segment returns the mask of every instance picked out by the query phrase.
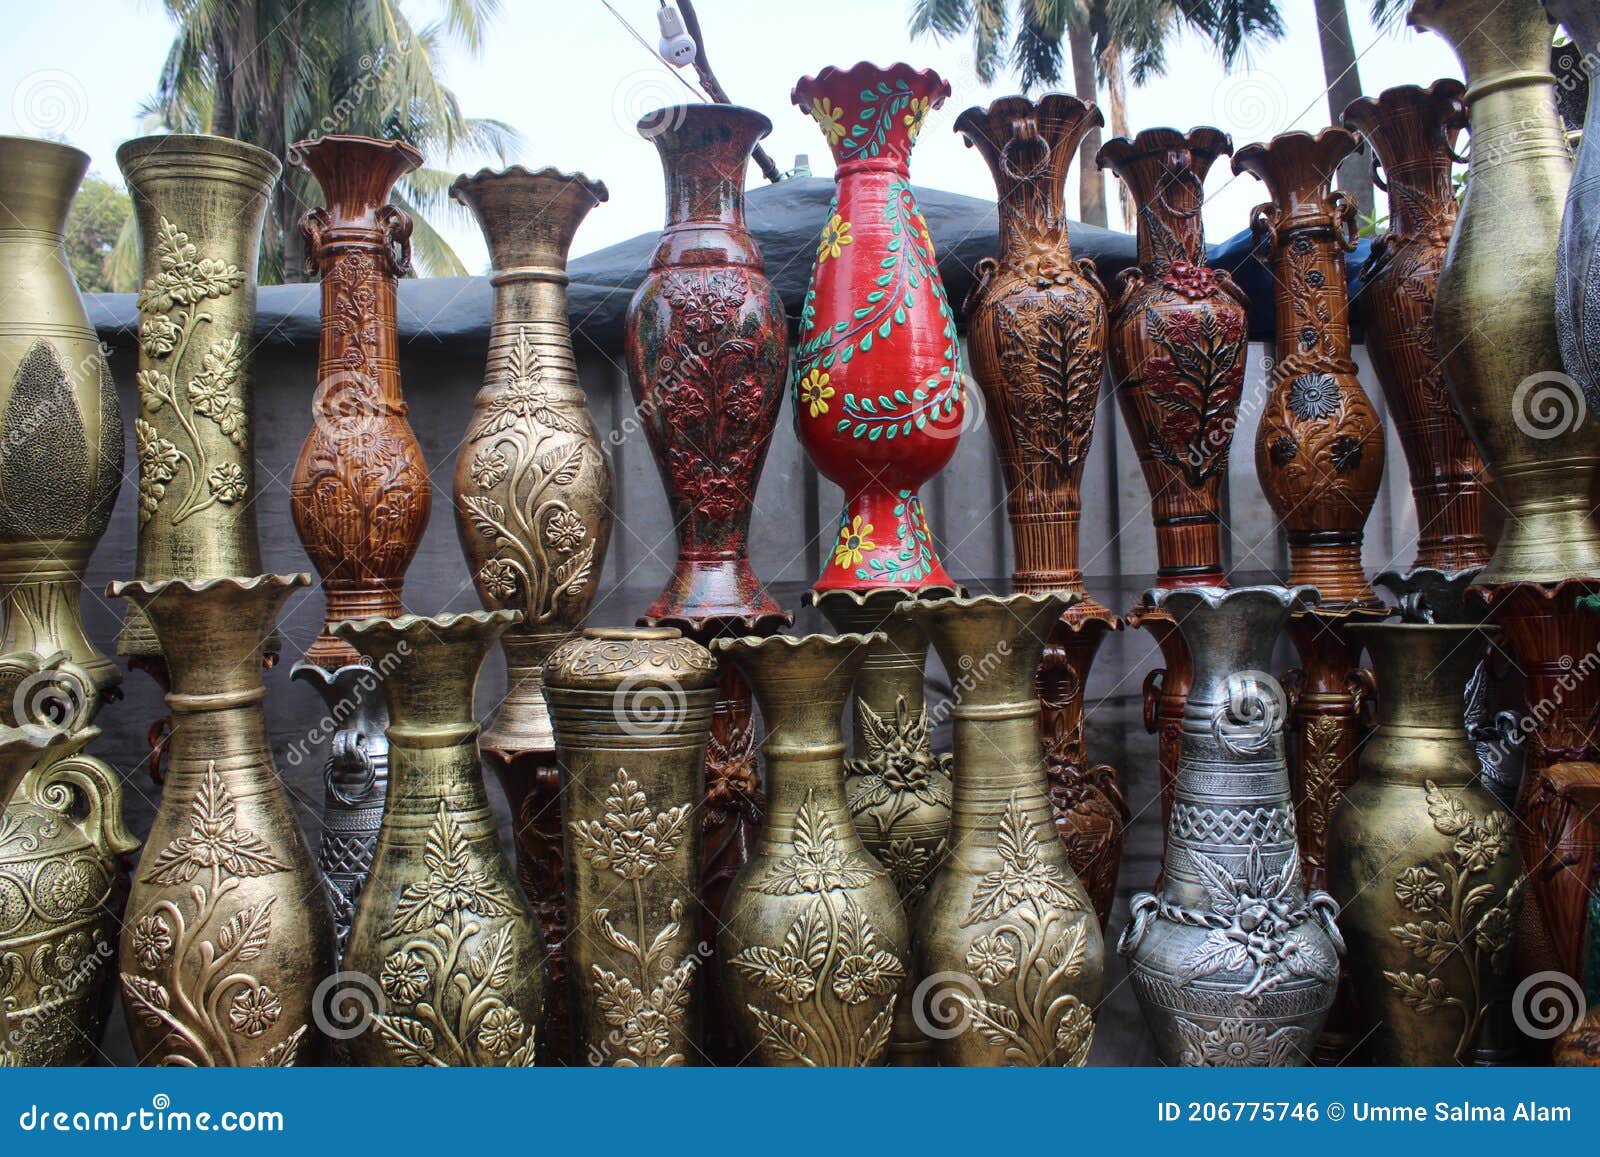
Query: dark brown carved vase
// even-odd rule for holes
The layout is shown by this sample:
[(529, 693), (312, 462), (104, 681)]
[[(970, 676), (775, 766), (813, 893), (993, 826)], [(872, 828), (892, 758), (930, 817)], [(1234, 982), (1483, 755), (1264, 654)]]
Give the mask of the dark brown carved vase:
[[(395, 181), (421, 164), (421, 153), (404, 142), (332, 135), (293, 146), (295, 160), (315, 177), (328, 204), (304, 213), (299, 224), (306, 243), (306, 270), (322, 275), (322, 329), (312, 426), (291, 478), (291, 509), (297, 531), (318, 573), (326, 600), (325, 622), (401, 615), (403, 575), (419, 545), (429, 515), (431, 488), (420, 445), (407, 422), (397, 363), (397, 279), (409, 268), (412, 222), (405, 212), (388, 203)], [(325, 628), (305, 654), (306, 661), (330, 669), (360, 661), (353, 647), (330, 636)]]
[(1359, 300), (1367, 347), (1409, 466), (1419, 534), (1414, 567), (1453, 573), (1486, 565), (1490, 554), (1482, 529), (1484, 463), (1461, 422), (1445, 381), (1433, 325), (1434, 299), (1458, 211), (1452, 177), (1456, 140), (1466, 126), (1465, 87), (1455, 79), (1442, 79), (1426, 89), (1408, 84), (1354, 102), (1344, 111), (1344, 123), (1371, 144), (1390, 203), (1390, 229), (1376, 241), (1363, 272)]
[[(1199, 127), (1185, 135), (1172, 128), (1155, 128), (1107, 142), (1096, 159), (1123, 179), (1137, 209), (1138, 267), (1123, 272), (1111, 318), (1110, 358), (1120, 407), (1151, 496), (1158, 562), (1157, 587), (1224, 586), (1219, 508), (1246, 365), (1248, 299), (1228, 274), (1209, 268), (1201, 219), (1206, 175), (1219, 156), (1233, 153), (1232, 139), (1215, 128)], [(1191, 664), (1183, 639), (1169, 613), (1141, 606), (1129, 620), (1153, 635), (1163, 655), (1163, 668), (1150, 673), (1145, 682), (1146, 726), (1158, 735), (1163, 811), (1169, 811), (1176, 775), (1182, 714), (1191, 681)]]
[(1096, 652), (1106, 632), (1120, 628), (1122, 621), (1087, 595), (1079, 559), (1081, 481), (1092, 435), (1105, 360), (1108, 328), (1106, 293), (1090, 261), (1072, 258), (1065, 207), (1065, 184), (1078, 143), (1104, 121), (1098, 108), (1066, 94), (1050, 93), (1035, 101), (1013, 96), (963, 112), (954, 126), (985, 160), (996, 183), (1001, 253), (978, 263), (978, 282), (965, 305), (973, 370), (984, 392), (990, 432), (1005, 475), (1014, 552), (1013, 582), (1018, 593), (1074, 593), (1083, 597), (1065, 612), (1046, 649), (1038, 680), (1054, 816), (1076, 872), (1089, 889), (1103, 924), (1109, 911), (1127, 812), (1113, 769), (1089, 767), (1083, 729), (1083, 690)]

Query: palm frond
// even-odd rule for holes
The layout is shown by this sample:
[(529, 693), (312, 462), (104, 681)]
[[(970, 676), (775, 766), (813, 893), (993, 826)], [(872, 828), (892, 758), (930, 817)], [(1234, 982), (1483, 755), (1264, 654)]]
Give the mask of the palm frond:
[(409, 214), (413, 223), (411, 242), (413, 258), (419, 276), (432, 277), (461, 277), (467, 275), (467, 270), (453, 250), (412, 201), (396, 189), (390, 200)]
[(1009, 23), (1009, 15), (1006, 0), (973, 0), (972, 28), (975, 74), (984, 85), (992, 84), (1003, 61)]
[(968, 0), (912, 0), (909, 30), (913, 37), (928, 35), (947, 40), (961, 33), (968, 25), (972, 18), (972, 9)]

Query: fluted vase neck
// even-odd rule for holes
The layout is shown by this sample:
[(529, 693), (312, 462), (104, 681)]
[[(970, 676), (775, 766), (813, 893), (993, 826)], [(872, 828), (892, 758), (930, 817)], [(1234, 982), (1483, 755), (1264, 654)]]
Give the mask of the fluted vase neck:
[(950, 713), (956, 719), (998, 719), (1016, 715), (1038, 716), (1039, 704), (1032, 683), (1054, 629), (1065, 611), (1083, 600), (1076, 592), (964, 598), (958, 597), (907, 602), (894, 613), (910, 617), (919, 625), (938, 653), (958, 694)]
[(1205, 200), (1204, 182), (1217, 158), (1233, 153), (1231, 136), (1214, 128), (1200, 125), (1186, 134), (1173, 128), (1145, 129), (1132, 138), (1118, 137), (1106, 143), (1097, 154), (1097, 165), (1113, 170), (1126, 184), (1132, 201), (1138, 207), (1137, 238), (1139, 267), (1149, 276), (1162, 276), (1180, 261), (1196, 267), (1207, 265), (1202, 212)]
[(579, 227), (592, 209), (610, 199), (606, 184), (579, 173), (565, 173), (549, 166), (533, 172), (520, 165), (497, 171), (486, 168), (471, 176), (460, 175), (450, 187), (450, 197), (470, 210), (483, 231), (490, 258), (490, 282), (496, 288), (524, 281), (553, 281), (566, 285), (569, 251)]
[(1464, 84), (1447, 77), (1426, 88), (1410, 84), (1391, 88), (1374, 97), (1364, 97), (1347, 107), (1342, 118), (1346, 127), (1356, 132), (1372, 147), (1388, 193), (1391, 209), (1390, 237), (1450, 235), (1457, 211), (1453, 172), (1456, 142), (1467, 125)]
[(63, 234), (71, 204), (90, 163), (89, 155), (70, 146), (51, 141), (12, 136), (0, 136), (0, 203), (6, 210), (0, 223), (0, 233), (29, 232), (44, 234), (47, 239), (58, 240)]
[(744, 189), (751, 155), (757, 143), (771, 132), (771, 120), (755, 110), (727, 104), (697, 104), (663, 108), (641, 119), (638, 132), (653, 143), (661, 155), (666, 191), (666, 225), (652, 261), (652, 269), (699, 264), (739, 264), (760, 268), (761, 252), (746, 230)]
[(813, 77), (802, 78), (791, 90), (791, 102), (808, 113), (823, 131), (839, 176), (876, 170), (906, 175), (910, 154), (928, 112), (941, 106), (951, 93), (950, 84), (932, 70), (918, 70), (902, 62), (884, 68), (863, 61), (845, 70), (830, 65)]
[(1195, 678), (1190, 691), (1190, 705), (1210, 707), (1229, 701), (1231, 677), (1238, 673), (1264, 674), (1272, 669), (1272, 654), (1280, 635), (1291, 614), (1315, 606), (1319, 600), (1314, 587), (1248, 586), (1234, 587), (1153, 588), (1145, 593), (1141, 605), (1172, 615), (1192, 657)]
[(1466, 101), (1473, 103), (1497, 89), (1555, 84), (1550, 65), (1551, 26), (1535, 0), (1414, 0), (1406, 20), (1411, 27), (1435, 32), (1451, 44), (1468, 78)]
[(1369, 655), (1379, 690), (1376, 706), (1376, 723), (1383, 727), (1463, 734), (1464, 705), (1463, 692), (1483, 658), (1485, 645), (1496, 632), (1473, 624), (1387, 623), (1352, 624), (1348, 629)]
[(320, 215), (325, 234), (324, 250), (329, 256), (343, 247), (383, 248), (388, 245), (398, 217), (403, 222), (408, 237), (410, 222), (404, 213), (388, 204), (395, 183), (422, 165), (421, 152), (406, 142), (357, 136), (331, 135), (293, 145), (290, 152), (291, 161), (314, 176), (327, 204), (306, 214), (309, 219)]
[(1344, 128), (1330, 127), (1316, 135), (1298, 131), (1281, 134), (1268, 142), (1248, 145), (1236, 153), (1231, 166), (1236, 174), (1249, 173), (1261, 180), (1272, 198), (1257, 226), (1269, 225), (1281, 241), (1296, 233), (1307, 231), (1351, 238), (1356, 224), (1352, 204), (1342, 193), (1334, 192), (1333, 183), (1339, 167), (1346, 158), (1360, 149), (1359, 137)]

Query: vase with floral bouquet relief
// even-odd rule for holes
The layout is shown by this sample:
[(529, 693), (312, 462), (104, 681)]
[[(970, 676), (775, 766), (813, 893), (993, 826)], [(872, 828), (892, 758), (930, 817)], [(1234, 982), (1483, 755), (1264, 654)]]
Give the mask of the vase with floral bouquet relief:
[(501, 846), (479, 759), (472, 697), (482, 665), (502, 632), (516, 621), (516, 611), (345, 621), (329, 625), (335, 638), (357, 650), (382, 677), (389, 717), (390, 789), (368, 882), (361, 893), (343, 964), (344, 970), (377, 979), (383, 996), (345, 1046), (355, 1065), (524, 1067), (533, 1065), (541, 1043), (548, 979), (544, 938), (516, 882), (515, 869)]
[(1098, 108), (1068, 95), (1050, 92), (1036, 102), (1012, 96), (961, 113), (954, 128), (982, 155), (997, 188), (1001, 252), (977, 266), (978, 279), (966, 304), (973, 370), (984, 392), (987, 422), (1005, 478), (1014, 557), (1013, 584), (1022, 593), (1062, 592), (1076, 594), (1046, 648), (1037, 683), (1056, 823), (1081, 880), (1089, 886), (1102, 922), (1110, 911), (1127, 812), (1114, 769), (1090, 765), (1084, 740), (1083, 696), (1091, 665), (1104, 636), (1122, 621), (1086, 593), (1079, 558), (1081, 483), (1094, 428), (1108, 335), (1106, 294), (1090, 261), (1072, 257), (1065, 203), (1065, 183), (1082, 137), (1104, 122)]
[(1075, 594), (1010, 595), (908, 602), (898, 613), (914, 620), (929, 637), (960, 692), (948, 709), (954, 722), (954, 796), (949, 853), (936, 871), (913, 931), (918, 974), (917, 1017), (935, 1026), (937, 1058), (945, 1065), (1018, 1066), (1083, 1065), (1090, 1050), (1103, 975), (1103, 935), (1089, 896), (1075, 874), (1063, 841), (1052, 837), (1052, 817), (1035, 679), (1044, 648)]
[(718, 639), (711, 647), (721, 661), (738, 664), (753, 689), (764, 719), (769, 807), (761, 838), (730, 889), (720, 936), (720, 984), (744, 1049), (755, 1064), (805, 1067), (878, 1065), (886, 1057), (897, 1005), (908, 996), (909, 940), (901, 902), (890, 875), (863, 846), (846, 799), (842, 712), (868, 648), (883, 641), (876, 635)]
[(559, 779), (553, 756), (555, 744), (541, 688), (542, 665), (554, 649), (580, 629), (597, 592), (611, 531), (614, 489), (611, 465), (579, 382), (568, 319), (566, 259), (577, 230), (590, 211), (609, 197), (604, 184), (581, 175), (517, 167), (456, 178), (450, 195), (474, 212), (489, 248), (495, 301), (484, 380), (457, 464), (454, 489), (458, 534), (484, 606), (519, 610), (523, 618), (501, 636), (509, 689), (486, 727), (480, 746), (506, 793), (515, 823), (518, 875), (547, 940), (553, 982), (546, 1037), (551, 1055), (565, 1059), (572, 1054), (572, 1027), (564, 967), (568, 936)]
[(1315, 603), (1316, 591), (1304, 587), (1151, 589), (1144, 599), (1175, 616), (1194, 662), (1194, 679), (1185, 712), (1178, 777), (1169, 822), (1160, 894), (1141, 893), (1132, 898), (1132, 921), (1118, 944), (1163, 1063), (1212, 1066), (1289, 1066), (1309, 1063), (1338, 987), (1343, 946), (1335, 922), (1337, 907), (1327, 893), (1305, 887), (1284, 749), (1285, 702), (1282, 691), (1266, 669), (1278, 637), (1293, 610)]
[(0, 816), (0, 1019), (0, 1066), (56, 1066), (92, 1064), (96, 1059), (114, 994), (113, 979), (123, 893), (120, 864), (140, 845), (124, 828), (120, 779), (109, 766), (84, 751), (101, 733), (89, 723), (99, 699), (89, 674), (61, 654), (47, 658), (26, 652), (0, 656), (0, 800), (7, 801)]
[[(810, 596), (836, 631), (882, 637), (870, 646), (857, 677), (851, 702), (851, 733), (845, 795), (864, 846), (888, 872), (902, 901), (909, 927), (913, 927), (929, 879), (947, 850), (951, 807), (950, 754), (933, 751), (923, 683), (929, 641), (915, 621), (894, 611), (908, 600), (952, 596), (953, 590), (928, 589), (913, 594), (893, 588), (861, 592), (838, 590)], [(889, 1064), (915, 1066), (935, 1063), (932, 1041), (916, 1022), (910, 1000), (898, 1002), (889, 1050)]]
[[(1115, 172), (1125, 183), (1136, 208), (1139, 264), (1121, 274), (1111, 317), (1110, 359), (1119, 403), (1151, 497), (1158, 563), (1157, 586), (1172, 588), (1195, 585), (1225, 586), (1219, 508), (1246, 365), (1248, 299), (1228, 274), (1208, 266), (1201, 213), (1205, 202), (1204, 180), (1217, 158), (1233, 152), (1231, 137), (1211, 127), (1197, 127), (1186, 134), (1160, 127), (1106, 142), (1096, 163)], [(1163, 666), (1147, 675), (1144, 686), (1145, 726), (1159, 737), (1163, 817), (1169, 813), (1191, 665), (1176, 623), (1166, 614), (1141, 605), (1128, 621), (1152, 633), (1163, 656)]]
[(931, 238), (910, 183), (909, 156), (928, 113), (949, 98), (950, 86), (935, 73), (900, 64), (882, 68), (864, 62), (847, 69), (829, 67), (796, 83), (790, 99), (818, 122), (835, 161), (836, 195), (821, 230), (801, 317), (794, 366), (794, 419), (797, 435), (819, 471), (844, 489), (845, 501), (837, 538), (814, 588), (819, 592), (837, 589), (955, 587), (938, 558), (918, 490), (952, 458), (963, 426), (966, 389), (955, 316), (946, 297)]
[[(136, 578), (150, 580), (256, 574), (262, 570), (255, 498), (253, 361), (258, 259), (267, 204), (283, 166), (270, 152), (231, 138), (192, 134), (163, 134), (127, 141), (116, 154), (138, 221), (142, 252), (138, 383), (140, 412), (134, 426), (140, 461)], [(136, 607), (129, 605), (117, 651), (166, 686), (164, 666), (152, 632)], [(274, 631), (265, 654), (274, 662), (282, 641)]]
[(313, 1015), (313, 993), (334, 967), (334, 929), (323, 883), (273, 761), (263, 710), (261, 651), (284, 601), (310, 577), (298, 574), (111, 583), (108, 593), (135, 602), (155, 632), (172, 683), (166, 698), (174, 718), (162, 799), (130, 888), (119, 958), (123, 1001), (132, 1045), (141, 1063), (190, 1066), (288, 1065), (311, 1060), (318, 1035)]
[(579, 1063), (633, 1067), (676, 1066), (702, 1061), (699, 1032), (706, 954), (697, 948), (700, 827), (696, 813), (703, 799), (706, 750), (718, 687), (717, 663), (706, 650), (671, 627), (592, 630), (554, 650), (547, 663), (544, 680), (558, 742), (556, 761), (567, 789), (561, 795), (566, 847), (568, 910), (576, 916), (569, 947)]
[(88, 155), (61, 143), (17, 137), (0, 137), (0, 299), (7, 303), (0, 329), (0, 538), (0, 605), (4, 622), (0, 653), (65, 654), (88, 672), (103, 695), (114, 695), (122, 675), (113, 661), (96, 649), (84, 632), (80, 604), (83, 576), (92, 552), (108, 525), (122, 480), (123, 428), (111, 371), (71, 272), (63, 241), (70, 206), (90, 161)]
[[(751, 570), (747, 542), (755, 495), (781, 405), (789, 355), (783, 303), (765, 276), (763, 253), (745, 223), (744, 187), (752, 150), (772, 127), (765, 115), (739, 106), (713, 104), (667, 107), (641, 118), (638, 131), (658, 149), (666, 183), (667, 220), (650, 267), (629, 305), (624, 348), (634, 399), (666, 492), (678, 539), (678, 558), (666, 587), (640, 620), (643, 626), (675, 626), (704, 646), (719, 637), (770, 634), (793, 622)], [(714, 945), (728, 886), (749, 855), (764, 814), (750, 690), (735, 666), (723, 663), (707, 758), (701, 865), (701, 939)], [(707, 1005), (706, 1044), (719, 1060), (735, 1060), (737, 1045), (719, 1003)]]

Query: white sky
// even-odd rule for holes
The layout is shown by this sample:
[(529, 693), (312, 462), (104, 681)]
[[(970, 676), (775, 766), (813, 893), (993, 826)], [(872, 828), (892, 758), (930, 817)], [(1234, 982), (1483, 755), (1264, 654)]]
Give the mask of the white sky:
[[(612, 200), (591, 213), (574, 249), (581, 254), (660, 226), (664, 204), (656, 152), (632, 127), (651, 108), (690, 99), (688, 91), (642, 50), (597, 0), (505, 0), (480, 57), (452, 50), (443, 66), (467, 114), (499, 117), (523, 133), (522, 153), (507, 160), (581, 170), (608, 183)], [(906, 30), (909, 0), (697, 0), (714, 68), (734, 100), (763, 110), (776, 126), (765, 146), (783, 170), (806, 152), (818, 176), (832, 172), (819, 130), (787, 100), (793, 81), (826, 65), (904, 60), (942, 72), (956, 92), (921, 134), (911, 169), (916, 183), (992, 198), (987, 169), (950, 128), (959, 110), (1016, 90), (1006, 79), (989, 90), (973, 77), (968, 43), (912, 42)], [(5, 1), (8, 35), (0, 39), (0, 132), (61, 136), (92, 154), (94, 172), (119, 181), (113, 152), (122, 140), (138, 133), (137, 104), (152, 91), (173, 32), (164, 8), (153, 0), (73, 0), (68, 6)], [(1280, 0), (1289, 33), (1226, 76), (1208, 46), (1188, 36), (1168, 47), (1169, 75), (1129, 95), (1133, 127), (1217, 125), (1242, 145), (1293, 128), (1316, 130), (1328, 123), (1312, 0)], [(1376, 32), (1367, 21), (1367, 0), (1349, 0), (1363, 85), (1369, 94), (1400, 83), (1423, 83), (1461, 73), (1448, 45), (1432, 34)], [(1252, 177), (1234, 178), (1223, 162), (1208, 182), (1207, 231), (1213, 241), (1238, 231), (1265, 193)], [(455, 213), (443, 229), (470, 271), (482, 272), (488, 259), (474, 224)], [(611, 0), (654, 44), (656, 0)], [(443, 6), (429, 0), (405, 0), (405, 9), (418, 26), (434, 18)], [(473, 172), (489, 157), (429, 158), (430, 164)]]

